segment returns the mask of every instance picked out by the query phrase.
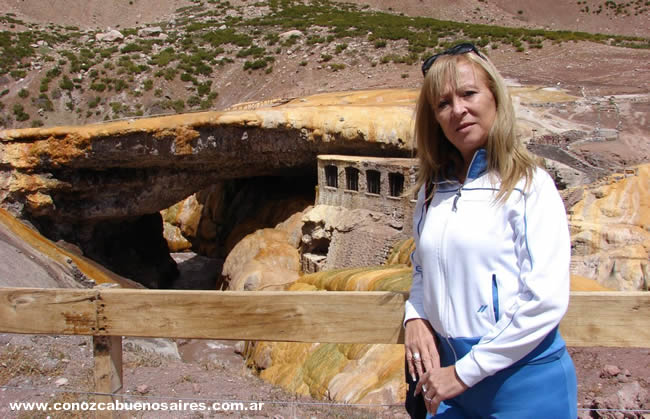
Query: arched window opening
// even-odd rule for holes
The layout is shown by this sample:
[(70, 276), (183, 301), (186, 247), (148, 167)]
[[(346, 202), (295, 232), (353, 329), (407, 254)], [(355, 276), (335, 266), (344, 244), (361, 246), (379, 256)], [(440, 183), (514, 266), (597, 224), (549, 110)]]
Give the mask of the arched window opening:
[(390, 196), (395, 197), (399, 197), (402, 195), (404, 188), (404, 176), (399, 173), (389, 173), (389, 190)]
[(368, 193), (375, 194), (380, 194), (381, 189), (380, 184), (381, 175), (379, 171), (373, 170), (369, 170), (366, 172), (367, 182), (367, 189)]
[(346, 189), (348, 190), (359, 191), (359, 185), (358, 181), (359, 175), (359, 170), (355, 168), (351, 167), (345, 167), (346, 179)]
[(326, 166), (325, 167), (325, 172), (326, 184), (327, 186), (337, 188), (338, 186), (338, 168), (334, 165), (328, 165)]

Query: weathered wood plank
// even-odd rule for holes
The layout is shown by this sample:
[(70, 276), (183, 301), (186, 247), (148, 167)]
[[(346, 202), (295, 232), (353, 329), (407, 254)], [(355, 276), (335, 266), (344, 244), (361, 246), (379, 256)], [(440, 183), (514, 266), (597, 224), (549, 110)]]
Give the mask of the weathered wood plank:
[[(240, 292), (112, 289), (104, 290), (30, 289), (0, 288), (0, 332), (27, 333), (163, 337), (351, 343), (401, 343), (403, 339), (401, 327), (406, 294), (386, 292)], [(650, 292), (572, 292), (569, 309), (560, 327), (568, 346), (650, 347)]]
[[(93, 336), (94, 373), (95, 387), (95, 391), (99, 393), (109, 393), (114, 394), (121, 390), (123, 386), (122, 347), (122, 336)], [(96, 418), (111, 418), (118, 417), (118, 413), (113, 411), (106, 410), (102, 411), (98, 410), (96, 413)], [(110, 403), (117, 400), (116, 396), (100, 395), (96, 395), (94, 400), (98, 403)]]
[(568, 346), (642, 347), (650, 347), (650, 292), (572, 292), (568, 311), (560, 326), (560, 330)]
[(96, 333), (97, 329), (96, 309), (95, 304), (99, 291), (83, 289), (47, 289), (25, 288), (0, 288), (0, 331), (13, 333), (89, 335)]
[(158, 337), (211, 338), (239, 340), (265, 340), (306, 342), (365, 343), (398, 343), (402, 338), (402, 321), (406, 296), (401, 293), (375, 292), (224, 292), (147, 290), (145, 294), (137, 290), (114, 289), (102, 291), (98, 306), (101, 333), (111, 335)]

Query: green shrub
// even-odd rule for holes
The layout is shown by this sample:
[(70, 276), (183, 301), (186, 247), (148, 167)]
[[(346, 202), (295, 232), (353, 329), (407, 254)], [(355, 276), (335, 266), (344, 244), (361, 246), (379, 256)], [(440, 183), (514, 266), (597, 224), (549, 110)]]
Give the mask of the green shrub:
[(111, 102), (110, 105), (112, 111), (115, 115), (116, 116), (124, 110), (123, 106), (121, 103), (117, 102)]
[(292, 35), (283, 42), (282, 45), (288, 47), (295, 45), (300, 37), (299, 35), (294, 35), (296, 34)]
[(8, 89), (4, 89), (4, 90), (0, 92), (0, 97), (2, 97), (8, 94), (11, 91)]
[(260, 57), (264, 55), (266, 51), (264, 48), (255, 46), (248, 47), (250, 48), (240, 50), (237, 54), (236, 56), (241, 58), (246, 57), (252, 56), (255, 57)]
[(252, 38), (246, 35), (237, 33), (232, 29), (226, 29), (222, 30), (217, 30), (206, 33), (202, 35), (202, 39), (207, 42), (211, 44), (213, 47), (217, 47), (221, 45), (230, 43), (239, 46), (250, 46), (252, 43)]
[(277, 44), (275, 43), (279, 42), (279, 35), (275, 33), (270, 33), (266, 35), (265, 35), (264, 39), (267, 41), (267, 45), (271, 46)]
[(327, 62), (330, 61), (333, 57), (332, 55), (328, 54), (321, 54), (321, 59), (323, 62)]
[(23, 88), (18, 92), (18, 96), (23, 99), (28, 97), (29, 96), (29, 92), (25, 89)]
[(16, 120), (20, 122), (28, 120), (30, 118), (29, 114), (28, 114), (24, 112), (24, 108), (22, 105), (18, 104), (14, 104), (13, 109), (13, 114), (15, 115), (16, 119)]
[(71, 90), (74, 88), (74, 84), (73, 83), (67, 75), (64, 75), (62, 80), (59, 83), (59, 87), (62, 89), (67, 90)]
[(185, 82), (193, 81), (196, 80), (191, 74), (187, 73), (182, 73), (180, 77), (181, 80)]
[(42, 120), (38, 119), (37, 120), (33, 120), (30, 127), (35, 128), (44, 126), (44, 124)]
[(191, 107), (196, 107), (200, 105), (201, 101), (201, 99), (197, 96), (190, 96), (187, 101), (187, 105)]
[(20, 79), (25, 77), (27, 73), (26, 72), (25, 70), (12, 70), (10, 73), (11, 76), (16, 80)]
[(197, 94), (202, 97), (210, 93), (212, 83), (212, 79), (204, 82), (197, 85)]
[(144, 81), (143, 87), (145, 91), (149, 91), (153, 89), (153, 81), (150, 79), (148, 79)]
[(101, 82), (95, 82), (90, 85), (90, 89), (93, 90), (100, 92), (102, 92), (106, 90), (106, 84)]
[(45, 111), (49, 112), (53, 112), (54, 111), (54, 107), (52, 102), (49, 98), (46, 93), (41, 93), (38, 98), (38, 99), (35, 100), (35, 105), (40, 108), (41, 108)]
[(166, 68), (164, 72), (164, 78), (169, 81), (175, 80), (174, 79), (178, 72), (176, 69), (172, 68)]
[(178, 113), (182, 112), (185, 108), (185, 104), (183, 100), (179, 99), (177, 100), (172, 102), (172, 106), (174, 110)]
[(129, 86), (124, 80), (120, 79), (119, 79), (115, 81), (115, 83), (114, 87), (116, 92), (120, 92), (123, 90), (128, 88)]
[(346, 49), (347, 49), (348, 45), (347, 43), (342, 43), (344, 44), (340, 44), (336, 45), (336, 50), (335, 48), (336, 54), (339, 54)]
[(320, 43), (324, 43), (328, 41), (324, 38), (319, 36), (310, 35), (307, 39), (307, 43), (308, 45), (312, 45)]
[(101, 99), (100, 97), (96, 97), (89, 101), (88, 104), (89, 108), (94, 108), (98, 106), (101, 101)]
[(100, 56), (103, 58), (107, 58), (111, 57), (114, 53), (118, 51), (118, 47), (116, 46), (114, 46), (109, 48), (103, 49), (100, 52)]
[(176, 55), (174, 49), (171, 47), (166, 48), (156, 55), (152, 57), (152, 63), (160, 67), (164, 67), (168, 65), (172, 61), (176, 59)]
[(263, 59), (258, 59), (260, 60), (250, 61), (246, 61), (244, 64), (244, 70), (252, 69), (251, 70), (259, 69), (263, 68), (267, 66), (267, 60)]

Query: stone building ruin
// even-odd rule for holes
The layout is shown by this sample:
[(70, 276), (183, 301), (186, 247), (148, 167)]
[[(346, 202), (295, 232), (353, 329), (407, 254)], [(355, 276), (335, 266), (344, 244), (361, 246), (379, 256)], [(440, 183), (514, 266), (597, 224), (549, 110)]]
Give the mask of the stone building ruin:
[(397, 241), (410, 236), (412, 216), (415, 204), (415, 194), (412, 190), (416, 178), (417, 160), (408, 158), (392, 158), (340, 155), (319, 155), (317, 159), (318, 184), (315, 202), (317, 206), (308, 216), (303, 228), (303, 237), (301, 247), (302, 270), (307, 273), (353, 266), (370, 266), (383, 264), (388, 256), (392, 245)]
[(411, 219), (415, 202), (415, 192), (408, 193), (415, 183), (417, 168), (417, 159), (403, 158), (363, 157), (340, 155), (318, 155), (318, 191), (315, 204), (322, 205), (340, 206), (349, 209), (364, 209), (385, 214), (401, 224)]

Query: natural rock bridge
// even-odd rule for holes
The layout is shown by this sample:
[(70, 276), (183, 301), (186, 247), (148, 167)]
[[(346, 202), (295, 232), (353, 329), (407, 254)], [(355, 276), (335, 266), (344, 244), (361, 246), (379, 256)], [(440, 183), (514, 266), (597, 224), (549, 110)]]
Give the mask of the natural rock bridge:
[(41, 129), (8, 130), (0, 132), (0, 205), (32, 218), (77, 222), (134, 216), (154, 213), (219, 180), (265, 176), (314, 174), (317, 154), (330, 153), (378, 156), (410, 156), (410, 123), (416, 92), (408, 90), (380, 90), (313, 96), (277, 104), (241, 105), (230, 111), (208, 112), (123, 121), (77, 127), (60, 127)]

